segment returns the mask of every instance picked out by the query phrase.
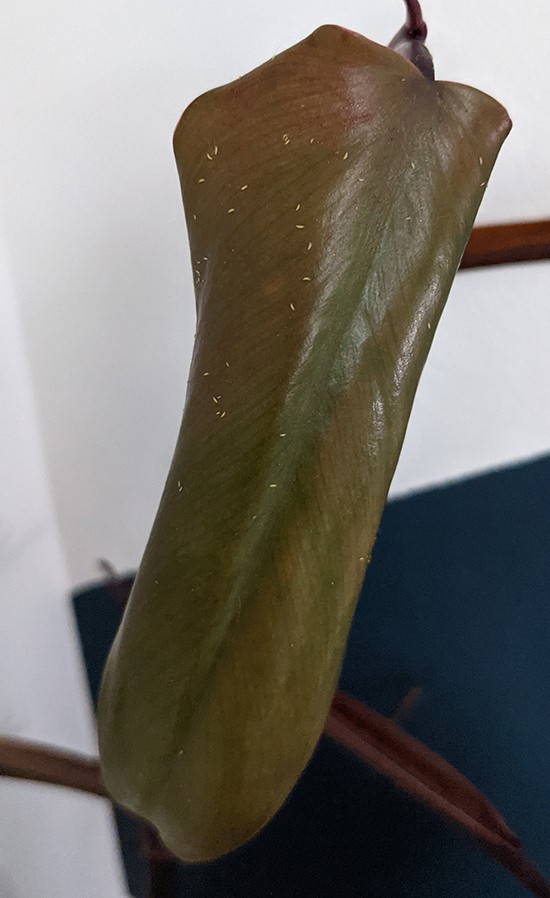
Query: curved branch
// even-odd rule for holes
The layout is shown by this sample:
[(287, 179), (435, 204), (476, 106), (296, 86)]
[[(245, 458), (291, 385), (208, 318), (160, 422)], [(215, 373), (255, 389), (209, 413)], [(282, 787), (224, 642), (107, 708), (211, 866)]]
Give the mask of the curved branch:
[(424, 21), (419, 0), (405, 0), (407, 11), (407, 18), (405, 24), (390, 42), (389, 47), (410, 61), (426, 77), (430, 80), (434, 80), (434, 69), (432, 57), (425, 45), (425, 41), (427, 34), (427, 27)]
[(424, 21), (422, 11), (420, 5), (419, 0), (405, 0), (407, 8), (407, 15), (406, 28), (408, 36), (413, 39), (424, 41), (427, 35), (427, 27)]

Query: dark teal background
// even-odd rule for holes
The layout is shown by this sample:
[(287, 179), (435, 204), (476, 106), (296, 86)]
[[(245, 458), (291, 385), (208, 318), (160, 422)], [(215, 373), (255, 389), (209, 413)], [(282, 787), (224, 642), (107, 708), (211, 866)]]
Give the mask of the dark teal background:
[[(538, 866), (550, 877), (550, 458), (484, 475), (387, 504), (353, 624), (341, 677), (342, 688), (389, 715), (412, 686), (422, 688), (421, 699), (405, 721), (406, 728), (464, 772), (500, 809)], [(177, 898), (300, 898), (521, 898), (529, 893), (468, 840), (324, 737), (313, 759), (283, 809), (253, 842), (220, 861), (199, 866), (177, 865)], [(103, 586), (77, 593), (74, 601), (92, 692), (96, 699), (103, 663), (119, 619), (117, 604)], [(146, 871), (137, 858), (130, 824), (121, 822), (133, 894), (146, 895)]]

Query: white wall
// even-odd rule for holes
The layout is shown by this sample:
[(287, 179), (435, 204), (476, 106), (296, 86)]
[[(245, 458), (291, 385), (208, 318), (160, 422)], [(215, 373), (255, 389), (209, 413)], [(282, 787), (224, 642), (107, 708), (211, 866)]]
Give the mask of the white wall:
[(462, 272), (457, 277), (420, 383), (401, 457), (392, 483), (391, 496), (398, 495), (479, 471), (516, 462), (550, 451), (550, 408), (548, 397), (550, 378), (550, 353), (547, 346), (550, 329), (550, 261)]
[[(64, 599), (68, 586), (96, 577), (96, 558), (107, 557), (122, 570), (138, 564), (164, 481), (180, 419), (194, 329), (193, 286), (170, 136), (181, 111), (198, 93), (232, 79), (300, 39), (324, 22), (337, 22), (385, 43), (403, 22), (401, 0), (326, 0), (305, 4), (290, 0), (232, 0), (228, 3), (163, 0), (19, 0), (4, 11), (0, 53), (0, 199), (5, 225), (4, 249), (13, 275), (13, 300), (22, 323), (25, 350), (8, 299), (0, 331), (4, 397), (0, 455), (5, 495), (0, 514), (0, 536), (3, 630), (0, 636), (0, 731), (18, 732), (93, 750), (93, 737), (74, 637)], [(550, 267), (544, 264), (460, 274), (428, 363), (394, 485), (395, 493), (550, 450), (550, 412), (545, 399), (550, 363), (543, 341), (550, 330)], [(468, 82), (493, 94), (508, 107), (515, 125), (498, 162), (479, 218), (483, 223), (550, 216), (548, 169), (550, 87), (547, 64), (550, 6), (546, 0), (530, 0), (518, 13), (516, 0), (424, 0), (438, 77)], [(114, 897), (120, 887), (108, 824), (100, 803), (29, 786), (0, 783), (0, 812), (5, 821), (0, 848), (0, 876), (14, 879), (23, 898)], [(60, 536), (42, 478), (45, 458)], [(39, 432), (35, 429), (25, 354), (30, 367)]]
[[(0, 514), (0, 734), (29, 738), (93, 754), (97, 753), (94, 726), (68, 598), (70, 584), (52, 508), (31, 393), (31, 386), (8, 269), (0, 241)], [(0, 898), (55, 898), (99, 898), (120, 898), (124, 893), (108, 802), (51, 787), (0, 779)]]

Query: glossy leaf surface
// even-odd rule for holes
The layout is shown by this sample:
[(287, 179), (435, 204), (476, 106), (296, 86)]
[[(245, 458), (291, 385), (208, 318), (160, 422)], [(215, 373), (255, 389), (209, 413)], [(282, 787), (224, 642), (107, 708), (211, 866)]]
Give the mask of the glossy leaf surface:
[(403, 439), (419, 377), (490, 172), (510, 124), (504, 109), (484, 94), (462, 85), (429, 81), (397, 53), (335, 26), (326, 26), (245, 77), (202, 96), (186, 110), (176, 130), (175, 143), (196, 280), (197, 332), (183, 421), (166, 488), (124, 620), (107, 665), (99, 709), (100, 741), (104, 780), (116, 800), (153, 821), (170, 849), (189, 861), (214, 858), (248, 840), (277, 811), (306, 764), (321, 733), (336, 684), (354, 608)]

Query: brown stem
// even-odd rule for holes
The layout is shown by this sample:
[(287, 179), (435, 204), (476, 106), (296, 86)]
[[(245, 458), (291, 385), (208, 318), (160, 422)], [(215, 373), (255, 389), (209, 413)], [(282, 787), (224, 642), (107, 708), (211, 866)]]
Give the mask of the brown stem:
[(101, 779), (99, 764), (95, 759), (88, 759), (75, 753), (63, 751), (21, 740), (0, 737), (0, 775), (59, 785), (104, 797), (108, 797)]
[(432, 57), (425, 45), (425, 41), (427, 34), (427, 29), (418, 0), (405, 0), (407, 11), (407, 17), (406, 22), (389, 44), (390, 48), (409, 60), (426, 77), (430, 80), (434, 80), (434, 69)]
[(499, 813), (471, 782), (441, 757), (389, 720), (367, 706), (341, 692), (336, 692), (325, 728), (326, 734), (366, 762), (375, 770), (391, 779), (396, 785), (446, 819), (457, 825), (480, 845), (482, 849), (506, 868), (538, 898), (550, 898), (550, 886), (522, 852), (520, 842)]
[(427, 27), (424, 21), (422, 11), (418, 0), (405, 0), (407, 11), (406, 31), (409, 37), (418, 40), (425, 41), (427, 34)]
[[(10, 739), (0, 737), (0, 775), (63, 786), (103, 797), (109, 797), (102, 783), (99, 764), (95, 759), (88, 759), (79, 755), (40, 745), (36, 745), (23, 740)], [(171, 898), (176, 895), (174, 862), (178, 860), (162, 844), (157, 835), (147, 823), (139, 819), (142, 836), (146, 842), (145, 859), (149, 864), (150, 885), (149, 898)]]
[(469, 268), (500, 264), (507, 264), (528, 261), (550, 260), (550, 220), (542, 220), (475, 228), (472, 233), (462, 260), (461, 268)]

